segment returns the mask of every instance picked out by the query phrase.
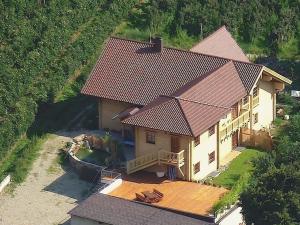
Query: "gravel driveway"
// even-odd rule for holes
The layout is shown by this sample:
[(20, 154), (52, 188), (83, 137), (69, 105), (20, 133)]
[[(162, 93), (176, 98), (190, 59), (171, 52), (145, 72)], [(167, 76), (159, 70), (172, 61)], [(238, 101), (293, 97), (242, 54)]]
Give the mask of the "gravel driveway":
[(57, 162), (58, 150), (64, 146), (66, 142), (71, 140), (70, 135), (71, 137), (75, 134), (69, 133), (58, 135), (53, 135), (44, 143), (39, 156), (35, 162), (31, 171), (25, 182), (16, 188), (13, 194), (3, 193), (0, 196), (0, 225), (40, 225), (69, 224), (69, 217), (67, 212), (76, 206), (78, 202), (86, 198), (91, 187), (89, 183), (79, 180), (78, 176), (69, 168), (62, 169)]

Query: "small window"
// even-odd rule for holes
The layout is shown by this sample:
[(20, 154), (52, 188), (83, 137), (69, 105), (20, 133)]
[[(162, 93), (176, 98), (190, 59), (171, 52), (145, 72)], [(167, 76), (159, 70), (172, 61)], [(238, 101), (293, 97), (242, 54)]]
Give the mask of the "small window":
[(200, 136), (198, 136), (194, 138), (194, 145), (195, 147), (199, 145), (200, 143)]
[(211, 163), (215, 161), (215, 151), (214, 151), (210, 153), (209, 154), (209, 163)]
[(258, 87), (255, 87), (253, 90), (253, 97), (259, 96), (258, 95)]
[(254, 124), (258, 123), (258, 113), (255, 113), (253, 119)]
[(155, 133), (153, 132), (146, 132), (146, 142), (151, 144), (155, 144)]
[(196, 173), (200, 172), (200, 162), (197, 163), (193, 165), (194, 169), (194, 174), (198, 174)]
[(242, 104), (245, 105), (248, 103), (248, 96), (245, 96), (242, 100)]
[(209, 128), (209, 136), (213, 135), (215, 132), (215, 125), (213, 125), (213, 126)]

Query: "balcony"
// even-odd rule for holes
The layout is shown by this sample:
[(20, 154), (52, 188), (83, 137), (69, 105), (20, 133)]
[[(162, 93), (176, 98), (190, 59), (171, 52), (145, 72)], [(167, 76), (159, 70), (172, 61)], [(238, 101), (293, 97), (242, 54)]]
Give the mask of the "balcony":
[(168, 151), (160, 150), (160, 151), (135, 158), (135, 159), (128, 161), (126, 166), (127, 170), (127, 174), (130, 174), (135, 172), (157, 164), (162, 164), (175, 166), (179, 168), (184, 165), (184, 150), (178, 153), (176, 153)]
[(249, 122), (250, 118), (250, 112), (249, 110), (243, 113), (238, 117), (231, 121), (231, 123), (221, 128), (220, 129), (219, 136), (220, 134), (220, 140), (222, 141), (228, 136), (232, 135), (232, 133), (236, 131), (240, 128), (244, 126)]
[(253, 104), (253, 108), (257, 106), (259, 103), (259, 96), (255, 96), (257, 97), (254, 97), (252, 103), (253, 101), (252, 106)]

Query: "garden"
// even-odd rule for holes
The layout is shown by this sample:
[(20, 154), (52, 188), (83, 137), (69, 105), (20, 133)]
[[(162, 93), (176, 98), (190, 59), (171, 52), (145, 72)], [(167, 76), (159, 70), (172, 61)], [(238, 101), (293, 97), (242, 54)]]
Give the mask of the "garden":
[(108, 132), (103, 135), (81, 135), (74, 138), (75, 146), (73, 152), (78, 159), (82, 161), (94, 164), (100, 166), (104, 166), (112, 168), (116, 168), (121, 166), (122, 161), (124, 161), (123, 151), (124, 147), (121, 141), (114, 137)]
[(241, 193), (247, 186), (252, 172), (254, 168), (254, 163), (253, 165), (254, 160), (266, 154), (267, 153), (254, 149), (246, 148), (231, 162), (226, 170), (216, 177), (212, 178), (208, 178), (205, 183), (216, 186), (221, 186), (231, 190), (223, 196), (212, 208), (213, 213), (219, 213), (223, 211), (228, 207), (237, 202)]

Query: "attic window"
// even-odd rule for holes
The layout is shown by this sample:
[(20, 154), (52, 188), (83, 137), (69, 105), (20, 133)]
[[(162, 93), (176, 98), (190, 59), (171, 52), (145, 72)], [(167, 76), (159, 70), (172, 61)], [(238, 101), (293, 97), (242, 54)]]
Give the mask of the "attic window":
[(146, 143), (155, 144), (155, 134), (156, 133), (152, 132), (147, 131), (146, 134)]
[(214, 125), (210, 127), (208, 131), (209, 131), (209, 136), (213, 136), (211, 135), (215, 134), (215, 125)]
[(200, 136), (198, 136), (194, 138), (194, 145), (195, 147), (199, 145), (200, 143)]

